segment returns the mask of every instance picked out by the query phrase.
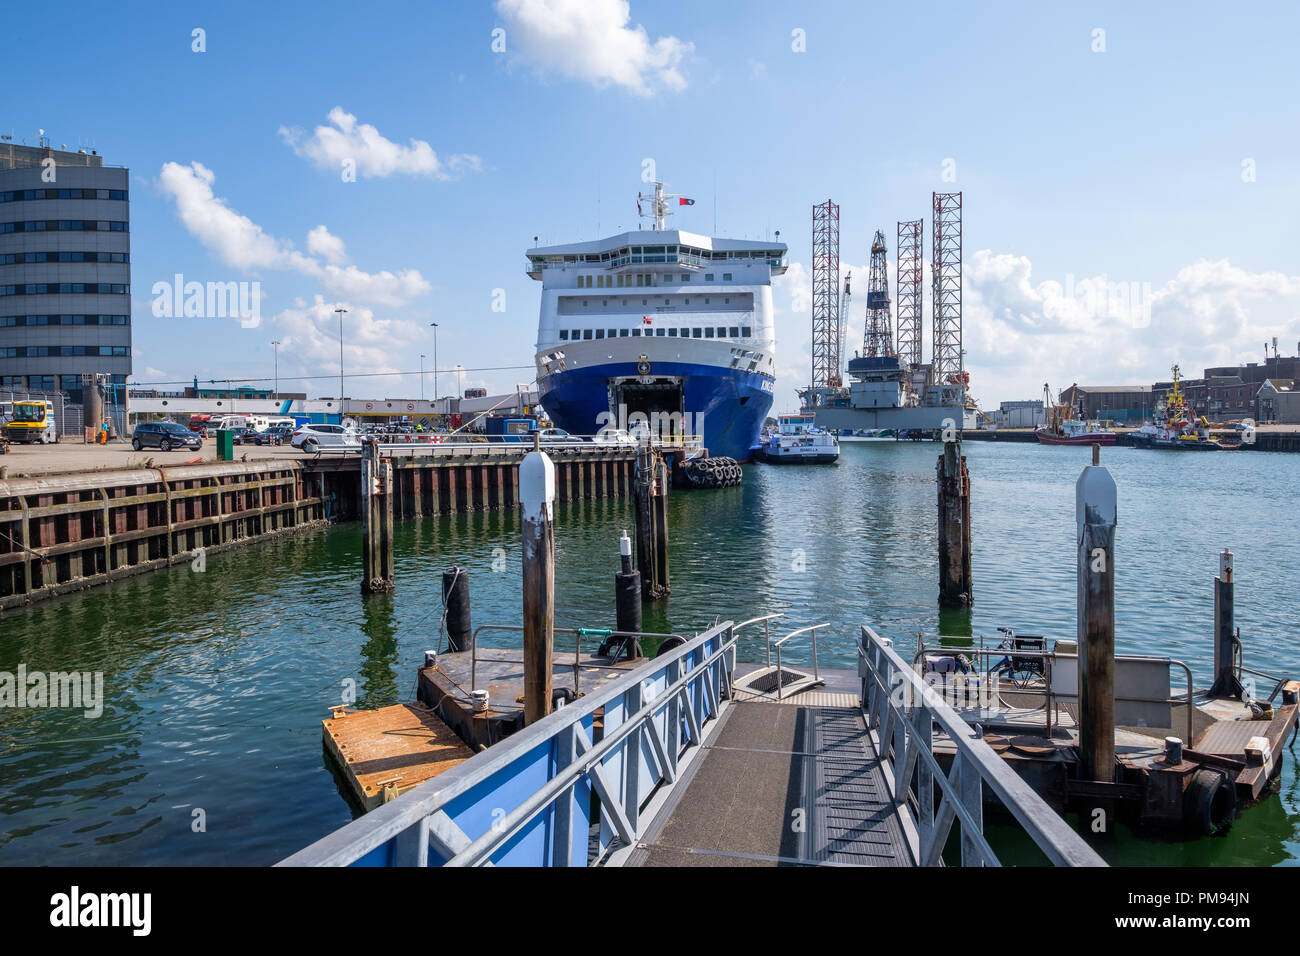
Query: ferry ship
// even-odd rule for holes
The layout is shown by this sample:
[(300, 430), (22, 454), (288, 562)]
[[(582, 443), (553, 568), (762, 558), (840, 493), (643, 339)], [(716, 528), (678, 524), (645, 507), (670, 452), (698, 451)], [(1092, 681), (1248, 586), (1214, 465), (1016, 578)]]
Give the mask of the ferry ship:
[(690, 205), (693, 201), (665, 192), (663, 182), (655, 182), (653, 194), (638, 194), (638, 212), (652, 220), (652, 228), (569, 245), (537, 246), (527, 251), (528, 275), (542, 284), (536, 358), (539, 401), (554, 424), (574, 435), (593, 435), (611, 427), (630, 432), (648, 426), (651, 431), (698, 437), (711, 456), (748, 460), (773, 402), (775, 366), (771, 280), (785, 272), (787, 247), (779, 242), (718, 238), (664, 227), (672, 205)]

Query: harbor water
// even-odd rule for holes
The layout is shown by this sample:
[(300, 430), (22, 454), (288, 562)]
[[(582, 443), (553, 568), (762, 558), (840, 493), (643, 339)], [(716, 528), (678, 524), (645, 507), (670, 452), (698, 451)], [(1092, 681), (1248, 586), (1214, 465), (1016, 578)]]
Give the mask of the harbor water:
[[(400, 521), (396, 530), (396, 591), (363, 599), (359, 592), (361, 527), (345, 524), (208, 556), (203, 572), (182, 565), (0, 615), (0, 670), (103, 672), (104, 713), (38, 708), (0, 708), (0, 864), (270, 864), (306, 845), (352, 818), (322, 753), (320, 720), (352, 690), (360, 708), (411, 700), (424, 650), (438, 648), (441, 569), (457, 563), (470, 572), (474, 623), (517, 624), (520, 607), (519, 527), (514, 511)], [(974, 612), (938, 618), (937, 595), (935, 443), (845, 444), (838, 466), (747, 466), (742, 487), (670, 496), (672, 597), (645, 612), (646, 630), (694, 633), (715, 621), (783, 611), (787, 630), (829, 621), (818, 643), (821, 666), (854, 668), (858, 625), (866, 622), (908, 649), (919, 631), (995, 635), (999, 625), (1056, 638), (1074, 636), (1074, 483), (1091, 450), (995, 442), (965, 445), (972, 479)], [(1102, 454), (1119, 487), (1116, 604), (1118, 650), (1186, 660), (1202, 688), (1210, 682), (1213, 581), (1222, 548), (1235, 552), (1236, 610), (1248, 667), (1300, 676), (1294, 583), (1300, 563), (1300, 511), (1295, 506), (1294, 457), (1250, 452), (1190, 455), (1115, 447)], [(1121, 833), (1100, 851), (1114, 864), (1279, 866), (1300, 856), (1300, 785), (1288, 750), (1279, 795), (1246, 812), (1225, 836), (1175, 844)], [(556, 624), (562, 626), (612, 627), (619, 533), (632, 525), (630, 499), (556, 506)], [(761, 629), (741, 641), (741, 660), (762, 660)], [(1016, 859), (1016, 832), (994, 825), (990, 837)], [(808, 654), (794, 639), (789, 660)]]

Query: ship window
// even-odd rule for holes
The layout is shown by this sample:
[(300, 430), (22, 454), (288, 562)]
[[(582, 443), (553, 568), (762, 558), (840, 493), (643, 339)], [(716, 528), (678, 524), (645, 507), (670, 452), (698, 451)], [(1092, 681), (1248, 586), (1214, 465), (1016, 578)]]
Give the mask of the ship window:
[(676, 337), (678, 333), (676, 328), (669, 328), (668, 333), (669, 337)]
[(608, 337), (612, 338), (617, 336), (617, 330), (613, 329), (608, 329)]
[(595, 339), (603, 339), (605, 331), (604, 329), (596, 329), (595, 332)]
[(642, 298), (641, 303), (644, 306), (648, 304), (648, 300)]
[(663, 278), (663, 282), (666, 284), (671, 284), (673, 280), (671, 275), (665, 275)]
[(705, 281), (710, 282), (714, 281), (714, 274), (704, 274)]
[(560, 330), (559, 335), (559, 339), (562, 341), (568, 341), (568, 330)]
[(692, 330), (692, 338), (702, 338), (702, 331), (699, 327)]
[(691, 299), (687, 298), (684, 303), (685, 305), (689, 305), (690, 304), (690, 300)]
[(680, 275), (680, 281), (685, 283), (690, 281), (690, 274), (684, 273)]
[(752, 327), (742, 327), (742, 335), (745, 337), (752, 337)]
[(722, 338), (726, 337), (726, 331), (725, 327), (718, 327), (716, 331), (717, 331), (717, 337)]
[(602, 299), (602, 307), (606, 307), (608, 304), (608, 300), (606, 300)]
[(636, 285), (641, 288), (644, 284), (644, 274), (636, 274)]
[(732, 281), (732, 273), (723, 273), (723, 281)]
[(730, 327), (730, 338), (738, 338), (740, 333), (738, 327)]
[(635, 328), (631, 333), (633, 337), (640, 337), (641, 333), (641, 329)]
[(571, 340), (576, 341), (580, 340), (582, 337), (581, 330), (573, 330), (571, 333)]
[(729, 298), (724, 298), (724, 304), (729, 304), (730, 301)]
[(713, 339), (714, 335), (714, 330), (711, 326), (704, 329), (705, 334), (705, 338)]
[(662, 327), (655, 330), (655, 334), (661, 337), (666, 334), (666, 330)]
[(710, 299), (706, 297), (704, 300), (704, 304), (707, 305), (710, 303)]
[(588, 329), (583, 331), (583, 340), (590, 340), (592, 337), (592, 330)]
[(582, 305), (585, 307), (587, 307), (589, 303), (588, 304), (588, 300), (583, 300)]
[(628, 329), (624, 328), (619, 330), (619, 337), (627, 337), (629, 333)]

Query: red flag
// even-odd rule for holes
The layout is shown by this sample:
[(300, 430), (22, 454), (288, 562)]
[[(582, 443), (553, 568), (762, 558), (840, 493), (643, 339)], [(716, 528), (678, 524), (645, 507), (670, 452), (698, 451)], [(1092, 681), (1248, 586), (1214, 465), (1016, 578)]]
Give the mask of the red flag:
[(638, 212), (639, 215), (642, 215), (642, 209), (640, 201), (638, 200), (637, 204)]
[(695, 200), (686, 198), (679, 198), (679, 206), (694, 205)]
[(643, 315), (643, 324), (648, 325), (652, 324), (652, 320), (650, 316), (646, 315)]

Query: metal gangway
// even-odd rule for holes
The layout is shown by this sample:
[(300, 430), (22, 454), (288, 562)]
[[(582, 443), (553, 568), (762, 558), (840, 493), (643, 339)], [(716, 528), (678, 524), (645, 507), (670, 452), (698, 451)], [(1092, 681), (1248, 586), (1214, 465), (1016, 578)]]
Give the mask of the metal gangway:
[[(872, 629), (862, 627), (857, 672), (821, 670), (817, 683), (764, 695), (739, 691), (736, 649), (742, 626), (728, 620), (644, 664), (283, 860), (280, 865), (354, 866), (795, 865), (998, 865), (983, 829), (985, 797), (1001, 802), (1051, 865), (1105, 865), (1095, 852)], [(929, 748), (936, 732), (950, 737), (957, 751), (946, 773)]]

